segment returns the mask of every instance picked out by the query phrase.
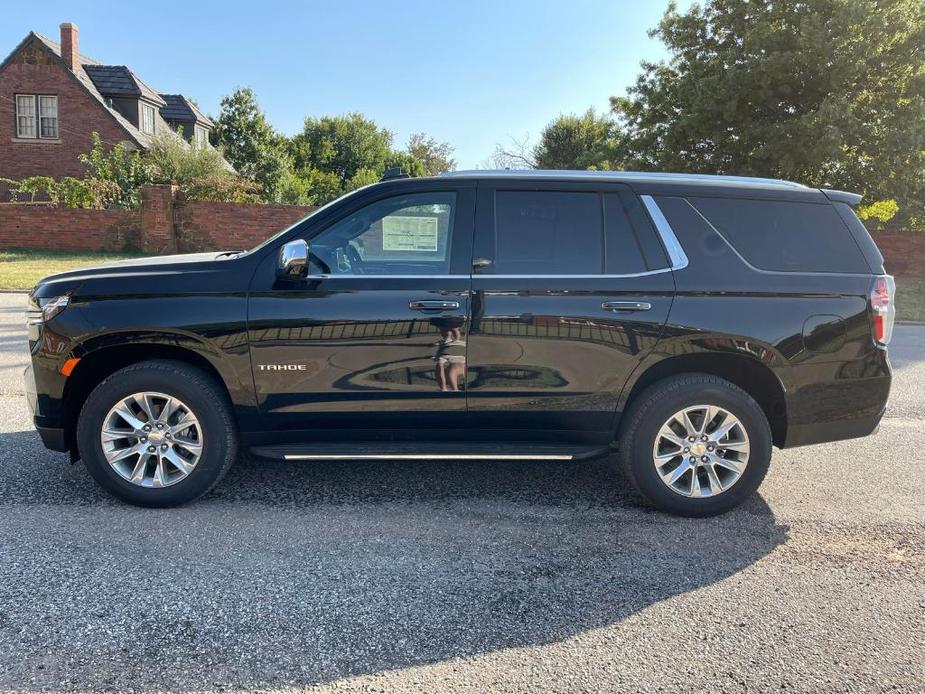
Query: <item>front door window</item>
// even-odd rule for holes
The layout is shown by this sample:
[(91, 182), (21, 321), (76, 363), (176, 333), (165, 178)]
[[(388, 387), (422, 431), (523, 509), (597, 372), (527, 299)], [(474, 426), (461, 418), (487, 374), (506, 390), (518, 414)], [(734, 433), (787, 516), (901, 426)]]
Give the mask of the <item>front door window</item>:
[(436, 192), (399, 196), (377, 201), (357, 211), (323, 231), (311, 241), (311, 274), (339, 275), (436, 276), (449, 274), (449, 250), (452, 239), (455, 202), (455, 192)]

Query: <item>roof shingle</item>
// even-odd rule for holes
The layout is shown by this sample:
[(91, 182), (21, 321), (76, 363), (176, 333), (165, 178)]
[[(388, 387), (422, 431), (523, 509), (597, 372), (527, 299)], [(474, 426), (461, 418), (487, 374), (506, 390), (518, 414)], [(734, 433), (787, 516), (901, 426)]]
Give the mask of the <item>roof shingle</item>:
[(133, 73), (130, 69), (125, 66), (90, 64), (83, 64), (83, 68), (90, 77), (99, 92), (105, 96), (113, 96), (118, 97), (123, 96), (144, 98), (160, 106), (165, 106), (166, 104), (159, 94), (149, 87)]
[(160, 94), (166, 105), (160, 109), (162, 117), (166, 120), (172, 122), (180, 122), (199, 123), (212, 128), (213, 122), (204, 114), (199, 110), (193, 102), (182, 94)]

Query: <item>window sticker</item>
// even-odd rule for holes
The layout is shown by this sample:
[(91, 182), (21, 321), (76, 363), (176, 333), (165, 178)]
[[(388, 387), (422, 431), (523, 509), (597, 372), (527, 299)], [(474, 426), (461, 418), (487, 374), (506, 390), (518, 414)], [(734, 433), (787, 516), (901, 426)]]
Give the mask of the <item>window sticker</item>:
[(438, 251), (438, 218), (434, 217), (399, 216), (387, 216), (382, 219), (382, 250), (389, 251), (434, 252)]

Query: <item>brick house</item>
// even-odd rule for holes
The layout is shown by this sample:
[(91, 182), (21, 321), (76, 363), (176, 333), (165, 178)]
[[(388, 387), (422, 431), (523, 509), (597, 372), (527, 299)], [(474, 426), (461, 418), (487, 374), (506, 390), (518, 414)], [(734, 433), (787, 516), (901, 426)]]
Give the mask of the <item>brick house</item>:
[(60, 27), (60, 44), (31, 31), (0, 65), (0, 178), (19, 179), (37, 175), (50, 176), (56, 179), (66, 176), (82, 177), (86, 171), (77, 156), (90, 150), (92, 132), (97, 132), (108, 147), (123, 142), (131, 149), (145, 150), (159, 133), (182, 129), (183, 138), (193, 146), (206, 146), (213, 123), (185, 96), (174, 94), (160, 94), (146, 84), (126, 66), (103, 65), (79, 52), (77, 26), (64, 22)]

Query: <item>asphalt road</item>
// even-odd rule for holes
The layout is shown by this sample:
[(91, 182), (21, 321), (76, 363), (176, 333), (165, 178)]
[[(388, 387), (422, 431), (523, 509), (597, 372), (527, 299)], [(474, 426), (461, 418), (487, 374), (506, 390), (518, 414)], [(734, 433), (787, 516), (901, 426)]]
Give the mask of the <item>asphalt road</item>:
[(201, 692), (205, 690), (522, 691), (925, 691), (925, 327), (897, 326), (892, 352), (897, 369), (893, 400), (879, 436), (825, 446), (777, 452), (760, 495), (735, 512), (709, 520), (681, 520), (640, 509), (605, 463), (295, 464), (245, 462), (236, 466), (216, 492), (193, 506), (147, 512), (117, 503), (98, 490), (81, 467), (43, 449), (30, 425), (19, 378), (26, 358), (21, 295), (0, 295), (0, 691), (84, 690)]

